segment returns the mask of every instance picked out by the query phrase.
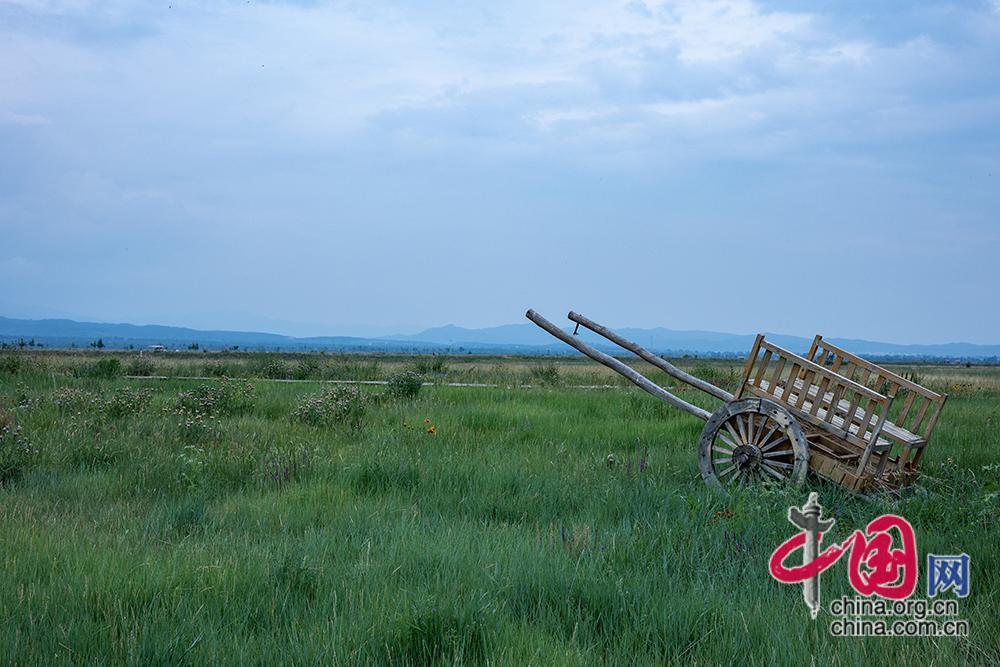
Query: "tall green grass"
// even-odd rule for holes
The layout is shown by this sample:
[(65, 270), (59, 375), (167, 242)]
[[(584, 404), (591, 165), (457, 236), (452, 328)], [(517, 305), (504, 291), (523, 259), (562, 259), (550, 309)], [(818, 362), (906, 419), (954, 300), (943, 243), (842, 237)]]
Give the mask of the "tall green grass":
[[(856, 497), (814, 479), (803, 489), (760, 486), (727, 499), (710, 493), (698, 476), (696, 444), (702, 423), (636, 392), (617, 390), (582, 390), (558, 386), (565, 369), (537, 371), (548, 381), (533, 389), (426, 387), (413, 398), (398, 396), (369, 401), (360, 424), (329, 422), (317, 427), (292, 417), (297, 407), (321, 386), (256, 381), (247, 406), (213, 413), (202, 430), (187, 432), (178, 396), (206, 382), (112, 379), (28, 366), (0, 373), (0, 403), (32, 446), (15, 475), (0, 484), (0, 662), (23, 664), (81, 663), (566, 664), (989, 664), (1000, 660), (1000, 633), (997, 629), (1000, 537), (998, 526), (1000, 394), (981, 389), (951, 396), (924, 462), (931, 478), (903, 496)], [(815, 489), (841, 535), (886, 511), (902, 513), (916, 526), (921, 552), (971, 554), (974, 592), (961, 606), (973, 629), (969, 639), (838, 640), (807, 616), (799, 587), (779, 586), (767, 574), (769, 552), (792, 533), (785, 509), (804, 500)], [(848, 593), (845, 565), (840, 563), (822, 579), (824, 600)], [(139, 399), (122, 389), (139, 386), (152, 393)], [(708, 408), (712, 400), (687, 394)], [(364, 387), (372, 398), (385, 389)]]

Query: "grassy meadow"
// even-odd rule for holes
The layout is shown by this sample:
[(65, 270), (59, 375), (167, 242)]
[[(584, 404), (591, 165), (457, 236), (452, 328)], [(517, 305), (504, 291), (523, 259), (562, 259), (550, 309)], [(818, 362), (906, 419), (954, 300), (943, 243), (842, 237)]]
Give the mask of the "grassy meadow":
[[(923, 464), (928, 476), (905, 494), (857, 497), (812, 478), (803, 489), (760, 485), (728, 498), (711, 493), (698, 475), (697, 442), (702, 423), (645, 395), (601, 367), (583, 360), (304, 355), (0, 352), (0, 662), (11, 664), (107, 663), (114, 664), (292, 663), (297, 664), (648, 664), (753, 665), (996, 664), (1000, 656), (1000, 367), (925, 366), (903, 369), (931, 388), (951, 394)], [(970, 553), (973, 592), (960, 606), (971, 627), (969, 638), (837, 639), (828, 634), (829, 613), (811, 622), (799, 586), (781, 586), (766, 571), (771, 551), (794, 532), (785, 516), (788, 505), (800, 505), (816, 489), (839, 538), (886, 511), (902, 514), (916, 527), (920, 553)], [(738, 362), (679, 361), (685, 368), (719, 384), (736, 382)], [(824, 603), (849, 592), (845, 561), (823, 576)], [(322, 380), (388, 380), (390, 385), (330, 385)], [(715, 401), (693, 390), (680, 390), (686, 399), (712, 409)], [(446, 382), (496, 384), (492, 387), (452, 387)]]

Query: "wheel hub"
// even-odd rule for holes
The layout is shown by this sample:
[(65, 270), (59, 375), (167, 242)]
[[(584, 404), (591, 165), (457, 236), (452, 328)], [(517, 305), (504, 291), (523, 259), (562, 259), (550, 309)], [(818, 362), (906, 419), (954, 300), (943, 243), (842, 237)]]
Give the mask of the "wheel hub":
[(744, 444), (737, 446), (733, 453), (733, 461), (740, 470), (747, 470), (756, 466), (760, 463), (762, 456), (760, 449), (756, 446), (751, 444)]

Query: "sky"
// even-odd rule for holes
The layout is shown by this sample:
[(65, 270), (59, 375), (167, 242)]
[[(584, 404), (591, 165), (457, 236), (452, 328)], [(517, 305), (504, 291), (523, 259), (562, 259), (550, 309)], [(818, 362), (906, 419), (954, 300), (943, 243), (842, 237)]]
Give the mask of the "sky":
[(922, 2), (708, 0), (604, 2), (159, 2), (0, 0), (0, 315), (262, 330), (299, 335), (383, 335), (450, 323), (476, 328), (522, 321), (529, 306), (558, 321), (572, 308), (608, 325), (867, 338), (903, 343), (1000, 341), (1000, 1)]

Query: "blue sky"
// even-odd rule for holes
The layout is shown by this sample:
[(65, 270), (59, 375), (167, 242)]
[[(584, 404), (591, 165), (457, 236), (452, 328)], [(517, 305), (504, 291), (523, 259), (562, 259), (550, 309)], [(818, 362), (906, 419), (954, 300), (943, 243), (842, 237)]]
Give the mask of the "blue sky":
[(527, 306), (558, 318), (571, 307), (612, 325), (861, 337), (899, 342), (1000, 341), (1000, 2), (635, 2), (375, 3), (149, 2), (0, 0), (0, 314), (270, 330), (294, 334), (381, 334), (450, 323), (476, 327), (520, 321)]

